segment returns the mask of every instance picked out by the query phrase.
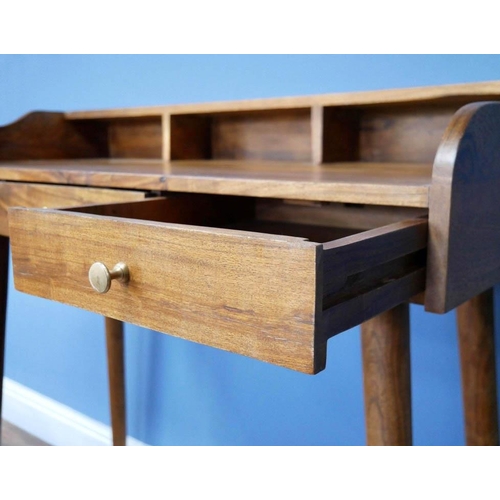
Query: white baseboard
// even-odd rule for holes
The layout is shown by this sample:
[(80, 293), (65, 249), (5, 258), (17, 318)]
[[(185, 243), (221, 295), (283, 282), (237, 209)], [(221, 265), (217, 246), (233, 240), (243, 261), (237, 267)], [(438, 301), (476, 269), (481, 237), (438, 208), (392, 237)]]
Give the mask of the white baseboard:
[[(51, 445), (62, 446), (85, 446), (108, 445), (112, 444), (110, 427), (50, 398), (39, 393), (11, 379), (5, 377), (3, 381), (3, 402), (2, 417), (9, 422)], [(143, 447), (144, 443), (132, 437), (127, 436), (127, 445)]]

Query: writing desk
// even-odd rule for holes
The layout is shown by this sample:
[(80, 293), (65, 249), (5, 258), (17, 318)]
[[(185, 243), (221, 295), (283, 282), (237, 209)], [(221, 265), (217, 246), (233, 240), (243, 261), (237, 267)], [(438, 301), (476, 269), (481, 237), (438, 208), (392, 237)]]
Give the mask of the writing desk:
[(500, 103), (500, 82), (220, 103), (66, 113), (35, 112), (0, 130), (0, 148), (1, 324), (5, 323), (8, 235), (11, 243), (15, 286), (20, 291), (94, 311), (106, 317), (113, 436), (115, 445), (125, 443), (123, 321), (314, 375), (326, 367), (327, 339), (361, 323), (368, 444), (411, 444), (411, 411), (408, 302), (422, 303), (429, 312), (444, 313), (457, 307), (468, 444), (498, 444), (491, 287), (500, 280), (500, 213), (496, 203), (500, 189)]

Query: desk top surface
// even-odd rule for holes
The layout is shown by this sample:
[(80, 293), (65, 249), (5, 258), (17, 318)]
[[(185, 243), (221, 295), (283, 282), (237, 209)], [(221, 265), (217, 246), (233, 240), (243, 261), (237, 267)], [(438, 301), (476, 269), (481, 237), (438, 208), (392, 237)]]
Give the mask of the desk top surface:
[(286, 162), (257, 162), (220, 160), (198, 161), (182, 161), (98, 159), (94, 160), (50, 160), (0, 162), (0, 179), (5, 180), (124, 188), (265, 197), (351, 203), (364, 203), (382, 205), (400, 205), (418, 207), (427, 207), (432, 170), (432, 164), (347, 162), (318, 165)]

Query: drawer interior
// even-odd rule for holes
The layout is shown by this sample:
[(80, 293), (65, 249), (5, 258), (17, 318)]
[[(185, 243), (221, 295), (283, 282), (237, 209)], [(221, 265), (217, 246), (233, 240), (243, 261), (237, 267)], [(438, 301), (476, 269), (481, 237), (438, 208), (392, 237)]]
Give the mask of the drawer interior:
[(68, 210), (105, 216), (109, 216), (166, 223), (178, 223), (209, 227), (216, 227), (249, 232), (280, 235), (300, 238), (319, 243), (325, 243), (369, 230), (406, 220), (427, 216), (427, 209), (316, 202), (307, 202), (296, 200), (262, 199), (249, 197), (170, 193), (165, 197), (153, 198), (146, 202), (130, 203), (116, 203), (68, 208)]

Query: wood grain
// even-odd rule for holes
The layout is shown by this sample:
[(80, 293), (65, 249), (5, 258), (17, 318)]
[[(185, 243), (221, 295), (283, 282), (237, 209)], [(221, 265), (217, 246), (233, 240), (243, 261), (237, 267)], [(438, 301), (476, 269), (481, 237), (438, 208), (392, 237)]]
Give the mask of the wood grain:
[(483, 292), (500, 281), (500, 212), (497, 207), (500, 186), (500, 103), (476, 103), (465, 106), (458, 111), (447, 129), (437, 153), (433, 169), (429, 211), (429, 245), (427, 283), (425, 302), (426, 310), (441, 313), (447, 312), (469, 299)]
[(256, 211), (256, 216), (260, 221), (292, 222), (300, 224), (315, 225), (330, 227), (340, 227), (348, 229), (366, 230), (380, 227), (406, 220), (427, 216), (427, 209), (407, 207), (396, 207), (369, 205), (315, 202), (300, 200), (257, 199), (255, 207)]
[[(254, 220), (252, 200), (196, 195), (183, 195), (122, 204), (76, 208), (78, 212), (100, 214), (90, 215), (49, 211), (12, 209), (10, 213), (16, 286), (22, 291), (86, 308), (105, 315), (313, 374), (324, 367), (327, 338), (356, 324), (423, 291), (427, 226), (426, 219), (407, 221), (348, 236), (357, 230)], [(105, 296), (97, 297), (87, 282), (87, 270), (94, 261), (101, 261), (112, 267), (118, 261), (126, 261), (137, 280), (125, 287), (117, 285)], [(85, 243), (75, 249), (73, 239), (86, 233)], [(52, 246), (59, 242), (57, 254), (46, 250), (49, 240)], [(96, 244), (109, 231), (106, 248)], [(147, 302), (149, 306), (135, 310), (130, 304)], [(66, 264), (58, 271), (55, 254)], [(217, 225), (214, 229), (179, 224)], [(203, 285), (210, 287), (210, 297), (204, 298)], [(149, 220), (122, 219), (115, 216), (145, 218)], [(304, 242), (304, 236), (314, 238), (314, 242)], [(337, 240), (317, 244), (330, 238)], [(179, 311), (188, 311), (179, 317)]]
[(427, 234), (427, 222), (424, 218), (397, 223), (349, 236), (323, 245), (323, 305), (322, 330), (325, 337), (330, 338), (408, 300), (425, 289), (425, 273)]
[(395, 104), (412, 102), (420, 104), (439, 103), (456, 104), (460, 106), (469, 102), (498, 99), (500, 95), (500, 81), (409, 88), (327, 94), (312, 96), (286, 97), (235, 101), (229, 101), (161, 106), (129, 108), (88, 111), (75, 111), (66, 113), (66, 117), (73, 120), (85, 120), (99, 118), (154, 116), (166, 113), (171, 114), (180, 114), (259, 110), (294, 108), (303, 108), (315, 106), (374, 106), (391, 103)]
[(206, 159), (225, 159), (307, 161), (311, 161), (311, 120), (308, 108), (289, 110), (252, 111), (244, 113), (229, 113), (170, 115), (170, 154), (165, 158), (175, 160)]
[(67, 186), (6, 182), (0, 182), (0, 235), (9, 236), (8, 219), (8, 208), (16, 206), (21, 207), (34, 207), (41, 208), (45, 207), (56, 208), (73, 207), (98, 203), (112, 203), (123, 201), (144, 200), (145, 192)]
[(443, 134), (458, 105), (413, 105), (371, 108), (318, 106), (302, 109), (255, 111), (207, 114), (171, 115), (171, 155), (169, 159), (217, 159), (270, 160), (298, 162), (311, 162), (315, 164), (356, 161), (383, 162), (432, 162)]
[(491, 289), (457, 307), (457, 321), (460, 352), (466, 440), (468, 446), (499, 445), (497, 392), (495, 360), (493, 289)]
[(359, 112), (357, 109), (345, 108), (339, 108), (320, 106), (313, 106), (311, 109), (311, 130), (312, 152), (312, 162), (317, 165), (324, 163), (357, 161), (359, 157)]
[[(430, 237), (425, 302), (427, 310), (444, 313), (500, 281), (500, 220), (496, 208), (500, 176), (500, 104), (484, 102), (466, 106), (451, 117), (459, 105), (500, 98), (500, 82), (291, 98), (73, 113), (34, 113), (0, 130), (0, 178), (11, 181), (61, 184), (194, 194), (194, 205), (188, 205), (189, 196), (172, 201), (165, 198), (81, 210), (106, 216), (20, 209), (12, 209), (13, 249), (16, 282), (23, 290), (196, 341), (313, 374), (325, 367), (327, 338), (381, 313), (362, 326), (368, 444), (411, 444), (408, 309), (401, 304), (425, 289), (425, 221), (415, 221), (404, 227), (379, 229), (378, 219), (370, 214), (356, 217), (350, 205), (334, 212), (321, 204), (378, 205), (396, 218), (396, 208), (430, 208)], [(458, 308), (468, 442), (472, 444), (498, 444), (490, 295), (484, 294)], [(133, 264), (134, 278), (129, 287), (114, 283), (107, 296), (96, 296), (85, 277), (92, 260), (105, 260), (109, 266), (124, 258)], [(25, 206), (65, 206), (45, 199), (81, 196), (59, 192), (48, 196), (49, 186), (14, 189), (0, 185), (0, 233), (5, 230), (5, 209), (24, 200)], [(203, 222), (198, 211), (202, 195), (238, 196), (248, 203), (236, 204), (233, 221), (221, 214), (229, 205), (214, 206), (209, 199)], [(320, 203), (299, 209), (284, 204), (266, 209), (252, 198)], [(162, 224), (163, 220), (185, 224), (227, 225), (233, 230)], [(108, 158), (154, 158), (158, 160), (116, 160)], [(346, 224), (332, 223), (347, 214)], [(127, 220), (123, 216), (149, 219), (145, 221)], [(304, 241), (304, 235), (325, 245)], [(116, 440), (124, 439), (124, 424)], [(431, 161), (437, 149), (431, 180)], [(238, 232), (238, 227), (258, 232)]]
[[(0, 417), (2, 414), (3, 384), (5, 353), (6, 319), (8, 286), (9, 247), (9, 239), (3, 236), (0, 236)], [(1, 441), (2, 432), (0, 419), (0, 445), (2, 444)]]
[(147, 118), (124, 119), (110, 120), (107, 124), (107, 137), (108, 141), (109, 157), (114, 158), (153, 158), (162, 159), (163, 139), (162, 122), (161, 117), (145, 117)]
[(329, 242), (323, 245), (325, 261), (331, 261), (333, 265), (327, 264), (327, 268), (332, 267), (332, 274), (340, 271), (348, 275), (356, 273), (426, 248), (427, 244), (427, 232), (428, 224), (426, 219), (414, 219), (400, 222), (347, 237), (340, 240)]
[(238, 221), (245, 220), (251, 220), (254, 216), (255, 211), (254, 200), (249, 198), (191, 194), (172, 194), (167, 197), (156, 197), (138, 201), (81, 206), (66, 209), (75, 212), (106, 216), (145, 220), (151, 222), (171, 222), (181, 224), (193, 224), (210, 227), (225, 227)]
[(352, 162), (360, 160), (360, 112), (358, 108), (334, 107), (323, 107), (322, 120), (322, 135), (320, 149), (321, 153), (318, 159), (318, 163), (346, 162)]
[(291, 109), (287, 110), (253, 111), (245, 113), (216, 114), (212, 115), (212, 159), (230, 159), (294, 161), (303, 162), (311, 161), (311, 118), (309, 109)]
[(292, 222), (284, 222), (264, 221), (257, 219), (247, 219), (238, 221), (232, 224), (223, 224), (224, 228), (268, 234), (283, 235), (303, 238), (320, 243), (325, 243), (350, 236), (359, 232), (358, 230), (339, 227), (332, 227), (316, 225), (303, 224), (299, 224)]
[[(47, 210), (19, 209), (10, 210), (10, 221), (15, 281), (18, 290), (87, 309), (110, 317), (291, 368), (308, 373), (316, 373), (325, 367), (325, 351), (323, 345), (316, 349), (315, 328), (321, 307), (321, 283), (317, 280), (320, 246), (299, 238), (170, 224), (166, 224)], [(127, 287), (114, 282), (107, 295), (95, 294), (88, 281), (87, 274), (90, 264), (99, 260), (109, 266), (123, 260), (130, 266), (131, 279)]]
[(113, 446), (126, 446), (126, 440), (125, 380), (124, 348), (123, 323), (115, 319), (105, 317), (105, 324), (108, 367), (109, 387), (111, 419), (113, 442)]
[(263, 198), (277, 198), (349, 203), (416, 207), (424, 208), (428, 206), (428, 196), (432, 168), (430, 164), (378, 163), (335, 163), (313, 168), (310, 164), (286, 162), (255, 162), (222, 160), (165, 162), (152, 160), (95, 160), (75, 161), (68, 160), (61, 162), (4, 162), (0, 164), (0, 179), (15, 181), (84, 185), (99, 187), (109, 186), (130, 189), (161, 190), (179, 192), (248, 196)]
[[(323, 337), (326, 339), (352, 328), (396, 306), (402, 302), (408, 300), (415, 295), (423, 291), (425, 287), (425, 267), (422, 263), (412, 266), (407, 262), (402, 266), (390, 267), (391, 272), (394, 268), (405, 270), (401, 275), (396, 274), (390, 279), (369, 280), (368, 285), (361, 287), (354, 293), (341, 294), (342, 300), (323, 311), (322, 324)], [(368, 278), (372, 278), (369, 273)]]
[(212, 120), (211, 116), (203, 115), (169, 115), (164, 119), (167, 122), (170, 133), (167, 140), (169, 141), (169, 148), (164, 156), (164, 160), (181, 160), (208, 159), (212, 158)]
[(0, 160), (45, 159), (104, 157), (108, 156), (105, 128), (103, 124), (88, 122), (73, 122), (66, 120), (62, 113), (40, 112), (34, 112), (24, 116), (12, 124), (0, 128)]
[(380, 162), (405, 162), (432, 163), (444, 132), (458, 106), (443, 105), (439, 106), (412, 105), (406, 106), (366, 109), (362, 111), (354, 110), (359, 115), (359, 148), (358, 157), (359, 161)]
[(405, 303), (385, 312), (362, 324), (362, 343), (365, 409), (367, 440), (367, 445), (412, 445), (411, 390), (409, 332), (409, 306)]
[(398, 223), (346, 237), (323, 245), (323, 307), (324, 311), (323, 326), (324, 333), (328, 338), (360, 323), (405, 301), (424, 290), (425, 286), (425, 270), (427, 235), (427, 220), (417, 219)]

